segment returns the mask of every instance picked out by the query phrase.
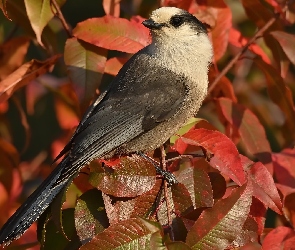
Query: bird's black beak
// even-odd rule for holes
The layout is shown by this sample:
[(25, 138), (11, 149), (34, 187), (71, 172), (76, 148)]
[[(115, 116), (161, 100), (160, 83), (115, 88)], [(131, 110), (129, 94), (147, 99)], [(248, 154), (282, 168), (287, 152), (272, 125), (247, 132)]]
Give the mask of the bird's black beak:
[(142, 24), (146, 27), (150, 29), (162, 29), (160, 28), (164, 26), (165, 25), (158, 23), (157, 23), (151, 19), (148, 19), (142, 22)]

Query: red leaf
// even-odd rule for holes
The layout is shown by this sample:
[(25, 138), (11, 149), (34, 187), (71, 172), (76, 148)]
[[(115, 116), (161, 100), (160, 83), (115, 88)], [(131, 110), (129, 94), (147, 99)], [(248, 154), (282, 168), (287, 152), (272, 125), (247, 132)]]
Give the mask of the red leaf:
[(251, 185), (246, 184), (234, 190), (228, 198), (218, 201), (213, 207), (204, 211), (188, 233), (187, 238), (187, 244), (195, 249), (226, 249), (239, 235), (248, 216), (252, 199), (252, 189)]
[(149, 30), (141, 24), (129, 21), (123, 18), (118, 18), (110, 16), (106, 16), (101, 18), (93, 18), (79, 23), (73, 31), (73, 35), (77, 38), (100, 47), (112, 50), (116, 50), (129, 53), (135, 53), (139, 50), (146, 46), (150, 43)]
[(273, 153), (274, 169), (275, 175), (278, 182), (278, 183), (291, 187), (295, 188), (295, 167), (294, 169), (295, 163), (295, 149), (284, 149), (282, 152), (278, 153)]
[(181, 137), (181, 140), (188, 144), (203, 147), (208, 153), (213, 155), (210, 161), (210, 165), (223, 173), (227, 175), (234, 181), (241, 186), (245, 181), (246, 179), (240, 159), (239, 154), (235, 146), (231, 140), (227, 137), (221, 133), (217, 131), (212, 131), (204, 129), (197, 129), (190, 131), (186, 134)]
[(282, 226), (279, 226), (270, 232), (265, 238), (262, 245), (262, 249), (265, 250), (289, 250), (292, 248), (286, 248), (286, 246), (284, 246), (287, 240), (292, 238), (294, 241), (295, 233), (293, 229)]
[(218, 106), (220, 115), (232, 126), (234, 130), (238, 131), (239, 134), (248, 152), (249, 153), (256, 157), (266, 166), (270, 173), (273, 173), (273, 167), (271, 155), (271, 150), (270, 145), (266, 137), (265, 131), (263, 127), (256, 116), (250, 110), (246, 108), (241, 105), (234, 103), (230, 100), (225, 98), (219, 98), (216, 102)]
[(272, 176), (263, 164), (259, 162), (254, 163), (246, 157), (241, 155), (242, 165), (243, 163), (244, 168), (247, 172), (248, 176), (248, 181), (251, 181), (253, 186), (253, 196), (257, 198), (267, 206), (279, 214), (282, 214), (282, 205), (281, 200), (276, 187)]
[[(193, 167), (187, 166), (189, 167), (182, 167), (180, 171), (174, 173), (176, 176), (178, 181), (184, 185), (189, 193), (192, 201), (193, 203), (194, 209), (202, 207), (212, 207), (213, 205), (213, 193), (211, 184), (210, 179), (208, 175), (204, 170)], [(180, 192), (177, 187), (172, 186), (172, 190)]]
[(118, 197), (135, 197), (149, 191), (154, 187), (155, 183), (156, 176), (155, 169), (152, 163), (138, 156), (133, 155), (132, 157), (121, 158), (120, 165), (116, 169), (102, 168), (98, 169), (94, 172), (90, 172), (89, 182), (95, 187), (107, 194)]

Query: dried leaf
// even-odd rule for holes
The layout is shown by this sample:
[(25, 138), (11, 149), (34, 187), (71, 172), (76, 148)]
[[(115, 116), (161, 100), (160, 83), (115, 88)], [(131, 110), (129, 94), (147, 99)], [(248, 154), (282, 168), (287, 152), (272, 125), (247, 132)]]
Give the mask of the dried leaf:
[(15, 71), (9, 75), (6, 79), (0, 82), (0, 102), (2, 102), (6, 100), (18, 89), (24, 86), (34, 79), (41, 75), (41, 74), (45, 74), (46, 72), (50, 71), (60, 57), (60, 55), (56, 55), (44, 61), (32, 60), (29, 62), (24, 64)]
[(0, 47), (0, 81), (3, 80), (10, 74), (22, 65), (24, 59), (28, 49), (30, 43), (30, 39), (27, 37), (16, 37), (11, 39), (2, 45)]

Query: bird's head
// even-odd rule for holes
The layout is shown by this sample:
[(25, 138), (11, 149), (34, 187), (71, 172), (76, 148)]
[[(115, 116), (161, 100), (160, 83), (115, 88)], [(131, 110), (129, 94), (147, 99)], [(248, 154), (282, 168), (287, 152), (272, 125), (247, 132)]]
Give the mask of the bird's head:
[[(176, 60), (188, 58), (189, 60), (193, 59), (207, 67), (208, 63), (211, 62), (212, 56), (212, 45), (208, 37), (205, 25), (195, 17), (195, 16), (184, 10), (173, 7), (163, 7), (153, 11), (149, 19), (144, 21), (143, 25), (150, 29), (152, 37), (152, 47), (161, 53), (166, 51)], [(181, 58), (177, 56), (181, 54)]]

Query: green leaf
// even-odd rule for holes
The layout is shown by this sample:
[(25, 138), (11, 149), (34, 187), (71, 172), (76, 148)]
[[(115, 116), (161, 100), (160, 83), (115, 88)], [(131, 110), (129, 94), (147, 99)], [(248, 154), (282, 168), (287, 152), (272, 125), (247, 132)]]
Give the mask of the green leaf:
[[(44, 47), (44, 46), (41, 39), (42, 32), (45, 27), (52, 18), (53, 18), (54, 14), (53, 12), (54, 8), (51, 4), (51, 0), (24, 0), (28, 17), (30, 21), (32, 27), (36, 35), (38, 43), (42, 46)], [(65, 3), (66, 0), (57, 0), (58, 5), (61, 6)]]
[(97, 234), (91, 241), (80, 248), (80, 250), (101, 249), (99, 250), (120, 249), (143, 249), (150, 250), (151, 236), (156, 232), (160, 231), (160, 226), (156, 223), (145, 220), (138, 218), (134, 218), (132, 219), (126, 220), (113, 225), (108, 228), (101, 233)]

